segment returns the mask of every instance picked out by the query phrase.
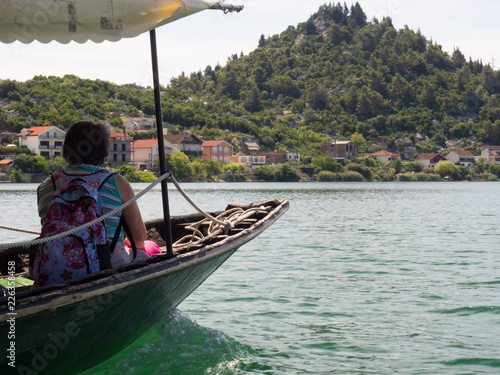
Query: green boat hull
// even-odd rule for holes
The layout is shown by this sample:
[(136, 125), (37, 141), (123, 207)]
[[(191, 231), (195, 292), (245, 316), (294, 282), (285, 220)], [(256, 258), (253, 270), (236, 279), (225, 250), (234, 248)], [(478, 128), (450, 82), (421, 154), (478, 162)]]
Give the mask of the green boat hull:
[[(285, 213), (289, 206), (287, 200), (272, 200), (240, 206), (247, 207), (267, 207), (268, 212), (262, 211), (239, 228), (233, 226), (228, 235), (224, 235), (218, 240), (214, 238), (195, 248), (180, 250), (172, 258), (166, 254), (156, 256), (145, 261), (132, 263), (117, 269), (103, 271), (60, 284), (41, 287), (17, 293), (15, 310), (11, 312), (7, 297), (0, 298), (0, 350), (8, 355), (0, 356), (0, 374), (77, 374), (106, 360), (131, 344), (186, 298), (216, 270), (240, 247), (260, 234)], [(185, 224), (197, 221), (201, 218), (197, 214), (173, 217), (172, 228), (174, 238), (182, 238)], [(163, 220), (153, 220), (145, 223), (148, 230), (154, 230), (163, 239)]]
[[(132, 343), (141, 336), (169, 311), (178, 305), (188, 296), (237, 249), (233, 249), (218, 256), (192, 266), (177, 270), (160, 277), (154, 278), (76, 303), (15, 320), (15, 337), (14, 341), (15, 367), (2, 365), (2, 374), (63, 374), (78, 373), (106, 360)], [(10, 322), (4, 322), (0, 327), (0, 337), (7, 338), (10, 327)], [(7, 352), (8, 347), (2, 351)]]

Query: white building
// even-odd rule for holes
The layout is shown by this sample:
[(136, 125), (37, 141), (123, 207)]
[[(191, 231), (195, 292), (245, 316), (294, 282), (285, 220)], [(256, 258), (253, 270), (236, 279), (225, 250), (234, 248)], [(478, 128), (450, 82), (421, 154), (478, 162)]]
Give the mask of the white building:
[(459, 150), (455, 151), (451, 151), (445, 158), (449, 161), (455, 164), (459, 164), (467, 168), (471, 168), (475, 162), (475, 156), (470, 151), (464, 150)]
[[(146, 140), (138, 140), (133, 143), (132, 144), (133, 161), (132, 163), (137, 170), (150, 170), (153, 164), (159, 158), (159, 154), (158, 139), (148, 139)], [(164, 148), (165, 154), (171, 154), (174, 152), (175, 148), (168, 140), (164, 140)]]
[(138, 117), (128, 117), (122, 116), (123, 124), (127, 131), (148, 131), (156, 128), (156, 118)]
[(19, 146), (28, 148), (32, 152), (37, 155), (43, 156), (47, 160), (57, 156), (62, 156), (62, 149), (64, 138), (66, 133), (62, 130), (54, 126), (45, 126), (43, 127), (37, 127), (25, 128), (21, 130), (21, 133), (17, 134), (19, 138)]
[(500, 165), (500, 146), (489, 146), (489, 147), (482, 149), (481, 156), (481, 157), (485, 158), (486, 163)]

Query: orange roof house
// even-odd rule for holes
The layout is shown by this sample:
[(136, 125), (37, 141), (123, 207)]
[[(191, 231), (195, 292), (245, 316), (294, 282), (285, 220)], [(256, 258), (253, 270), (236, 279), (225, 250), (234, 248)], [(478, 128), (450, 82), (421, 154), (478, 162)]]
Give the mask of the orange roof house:
[(24, 135), (22, 134), (26, 134), (28, 136), (36, 136), (54, 127), (52, 126), (40, 126), (42, 127), (37, 127), (25, 128), (21, 130), (21, 133), (18, 133), (17, 136), (20, 137)]
[(0, 171), (4, 173), (9, 173), (9, 170), (13, 162), (11, 159), (2, 159), (4, 160), (0, 160)]
[(63, 141), (66, 133), (62, 130), (55, 126), (45, 126), (41, 127), (24, 128), (18, 135), (19, 139), (19, 144), (21, 147), (25, 147), (35, 154), (43, 157), (48, 160), (54, 157), (61, 155)]
[(207, 161), (211, 159), (215, 160), (221, 163), (229, 163), (231, 160), (233, 146), (227, 142), (223, 140), (212, 140), (208, 141), (204, 141), (202, 145), (203, 151), (202, 160)]

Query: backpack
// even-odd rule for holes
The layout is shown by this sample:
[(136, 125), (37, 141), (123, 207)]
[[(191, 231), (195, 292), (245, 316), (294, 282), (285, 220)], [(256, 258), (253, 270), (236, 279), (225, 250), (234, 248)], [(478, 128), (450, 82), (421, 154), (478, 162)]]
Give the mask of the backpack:
[[(104, 220), (76, 233), (38, 246), (33, 266), (33, 274), (35, 282), (39, 286), (56, 283), (97, 272), (101, 270), (99, 253), (110, 253)], [(60, 169), (51, 175), (55, 191), (48, 207), (47, 215), (43, 224), (41, 232), (41, 238), (52, 236), (59, 234), (80, 226), (96, 219), (104, 214), (104, 207), (99, 191), (104, 184), (114, 173), (106, 170), (102, 170), (92, 174), (77, 176), (64, 174)]]

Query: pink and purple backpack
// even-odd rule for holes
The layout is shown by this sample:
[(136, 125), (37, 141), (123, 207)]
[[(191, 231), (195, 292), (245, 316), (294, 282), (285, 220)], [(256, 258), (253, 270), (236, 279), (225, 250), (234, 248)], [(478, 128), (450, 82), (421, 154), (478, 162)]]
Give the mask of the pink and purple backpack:
[[(102, 221), (87, 228), (65, 237), (48, 242), (38, 247), (33, 267), (33, 274), (36, 284), (40, 286), (60, 282), (100, 271), (99, 254), (108, 245), (105, 225)], [(59, 234), (80, 226), (96, 219), (104, 214), (103, 203), (99, 191), (108, 178), (115, 173), (105, 170), (83, 176), (67, 175), (60, 170), (52, 173), (52, 179), (55, 191), (48, 208), (47, 215), (42, 227), (41, 238), (52, 236)]]

